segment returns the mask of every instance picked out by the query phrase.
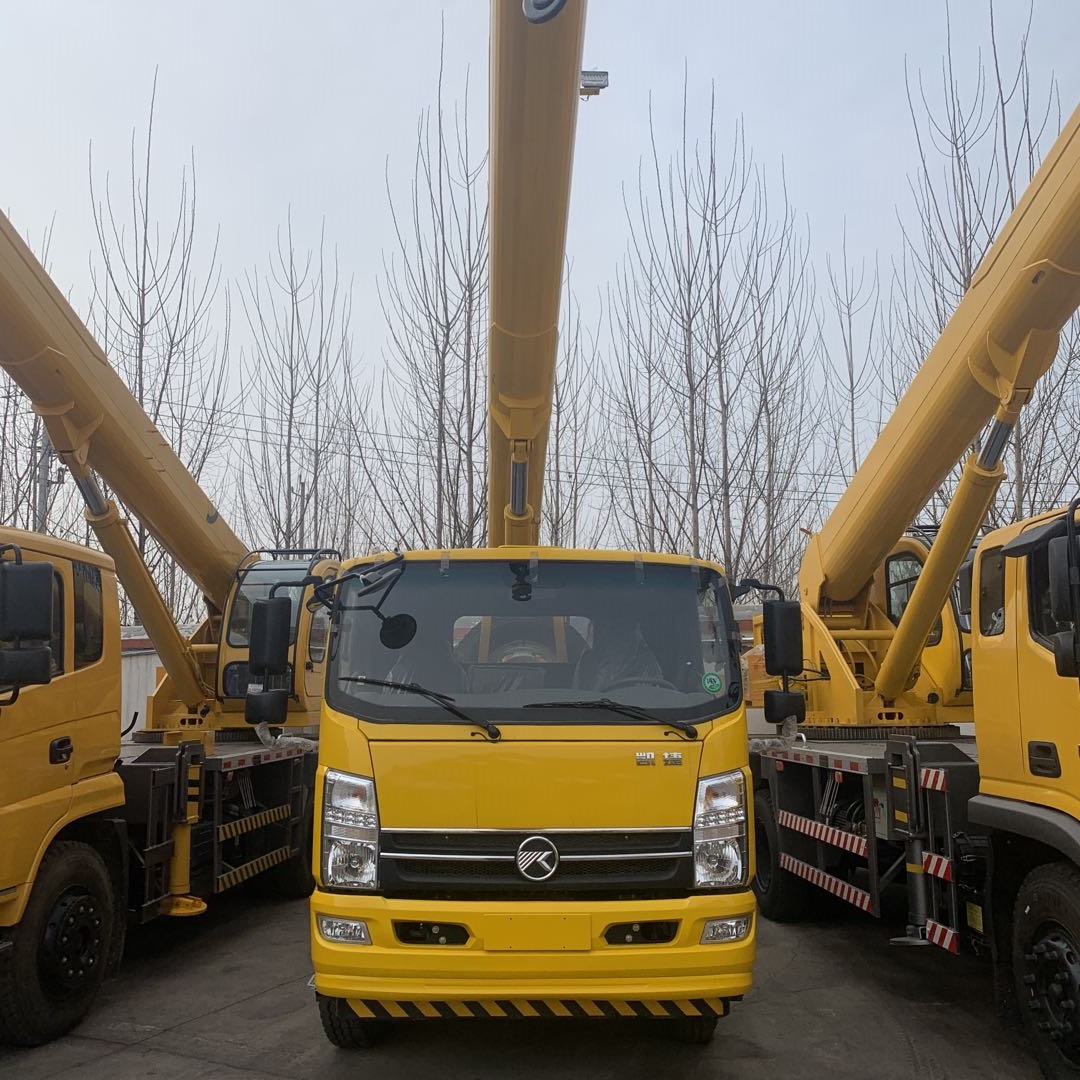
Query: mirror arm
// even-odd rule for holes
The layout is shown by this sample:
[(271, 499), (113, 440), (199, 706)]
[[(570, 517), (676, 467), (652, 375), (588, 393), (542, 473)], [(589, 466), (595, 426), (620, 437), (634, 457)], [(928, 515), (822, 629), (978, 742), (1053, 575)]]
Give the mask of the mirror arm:
[(770, 592), (775, 592), (782, 603), (786, 598), (784, 592), (779, 586), (765, 583), (753, 578), (744, 578), (732, 592), (732, 600), (736, 599), (752, 591), (757, 591), (763, 594)]

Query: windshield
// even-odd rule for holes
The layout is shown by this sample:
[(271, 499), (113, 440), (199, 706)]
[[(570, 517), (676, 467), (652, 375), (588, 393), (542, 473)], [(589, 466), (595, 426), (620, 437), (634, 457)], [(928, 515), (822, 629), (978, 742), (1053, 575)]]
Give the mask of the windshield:
[(272, 595), (289, 597), (291, 605), (290, 644), (295, 641), (299, 612), (299, 602), (304, 590), (303, 582), (308, 572), (308, 562), (282, 561), (262, 563), (245, 572), (233, 601), (229, 619), (227, 641), (230, 646), (246, 648), (249, 644), (252, 605), (254, 601), (270, 598), (272, 589), (277, 586)]
[[(660, 719), (702, 720), (727, 712), (739, 704), (739, 637), (725, 584), (717, 572), (707, 567), (626, 562), (605, 562), (460, 560), (448, 563), (409, 560), (374, 593), (357, 580), (343, 582), (334, 615), (326, 700), (335, 708), (368, 719), (386, 721), (454, 722), (438, 704), (402, 690), (363, 684), (363, 678), (418, 685), (453, 698), (460, 710), (496, 723), (624, 723), (637, 721), (577, 704), (604, 698), (643, 709)], [(416, 634), (400, 649), (385, 645), (394, 635), (379, 632), (395, 614), (415, 618)], [(540, 702), (557, 704), (540, 711), (523, 708)]]

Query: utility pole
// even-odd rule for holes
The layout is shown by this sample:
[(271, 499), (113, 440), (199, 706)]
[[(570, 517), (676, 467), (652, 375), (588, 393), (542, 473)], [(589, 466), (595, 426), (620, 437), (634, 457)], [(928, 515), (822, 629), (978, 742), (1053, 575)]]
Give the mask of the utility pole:
[(50, 483), (50, 470), (52, 459), (52, 447), (44, 427), (42, 425), (37, 466), (36, 491), (34, 523), (34, 531), (45, 534), (47, 527), (48, 505), (48, 495)]

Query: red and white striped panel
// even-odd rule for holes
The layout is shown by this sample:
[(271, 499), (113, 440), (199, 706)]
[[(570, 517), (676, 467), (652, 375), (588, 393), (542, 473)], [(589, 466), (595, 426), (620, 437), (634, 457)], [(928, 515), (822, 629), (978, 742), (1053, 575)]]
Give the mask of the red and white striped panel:
[(948, 882), (952, 882), (952, 867), (951, 860), (945, 856), (932, 853), (923, 853), (923, 867), (925, 872)]
[(954, 954), (958, 953), (958, 936), (956, 931), (932, 920), (928, 919), (926, 925), (927, 940), (934, 944), (939, 946)]
[(866, 858), (868, 853), (868, 843), (867, 839), (848, 832), (787, 811), (779, 811), (777, 817), (778, 823), (782, 826), (799, 832), (831, 845)]
[(866, 762), (847, 758), (832, 757), (826, 753), (773, 748), (760, 751), (761, 756), (828, 769), (865, 774), (867, 770)]
[(263, 749), (230, 756), (225, 755), (221, 756), (213, 755), (208, 759), (208, 763), (223, 771), (232, 771), (239, 769), (256, 766), (279, 760), (296, 757), (305, 753), (304, 747), (288, 747)]
[(922, 768), (920, 774), (920, 786), (925, 790), (929, 790), (941, 792), (947, 791), (947, 773), (945, 769), (941, 768)]
[(847, 902), (865, 912), (871, 912), (871, 898), (869, 893), (785, 853), (781, 853), (779, 857), (780, 867), (801, 877), (818, 887)]

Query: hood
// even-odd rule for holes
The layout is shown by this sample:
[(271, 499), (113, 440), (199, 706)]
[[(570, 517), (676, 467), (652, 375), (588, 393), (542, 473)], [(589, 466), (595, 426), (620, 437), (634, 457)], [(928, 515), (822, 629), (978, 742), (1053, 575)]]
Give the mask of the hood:
[(527, 830), (689, 827), (704, 742), (668, 736), (660, 729), (642, 731), (637, 738), (616, 740), (512, 741), (493, 743), (483, 739), (426, 741), (372, 740), (370, 747), (382, 828), (503, 829)]

